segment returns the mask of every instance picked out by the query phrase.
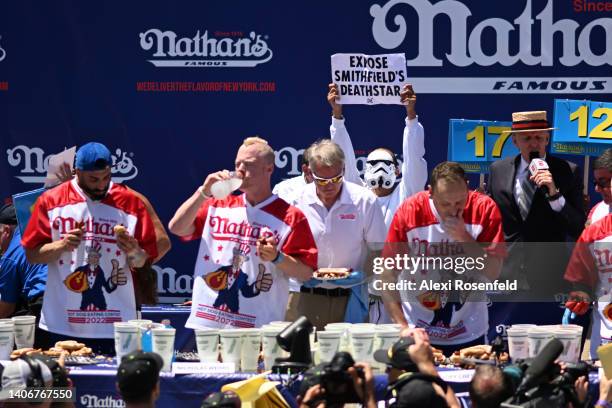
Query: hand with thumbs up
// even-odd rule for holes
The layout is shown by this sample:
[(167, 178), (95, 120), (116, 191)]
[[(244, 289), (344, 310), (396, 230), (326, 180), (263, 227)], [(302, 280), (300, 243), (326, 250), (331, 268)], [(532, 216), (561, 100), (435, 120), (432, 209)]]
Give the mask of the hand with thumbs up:
[(119, 268), (119, 263), (116, 259), (112, 259), (111, 262), (112, 266), (111, 279), (111, 283), (116, 286), (119, 286), (127, 284), (127, 277), (124, 271), (124, 268)]
[(273, 281), (272, 274), (266, 272), (266, 268), (263, 264), (259, 264), (259, 272), (255, 284), (255, 288), (260, 292), (268, 292), (272, 285)]

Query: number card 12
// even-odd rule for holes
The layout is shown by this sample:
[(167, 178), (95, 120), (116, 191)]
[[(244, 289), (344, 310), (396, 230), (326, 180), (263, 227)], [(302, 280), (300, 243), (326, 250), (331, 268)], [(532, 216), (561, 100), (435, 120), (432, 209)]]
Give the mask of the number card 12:
[(612, 103), (572, 100), (564, 100), (556, 99), (554, 106), (554, 127), (551, 150), (557, 153), (599, 156), (603, 150), (612, 146)]
[(465, 170), (470, 173), (487, 173), (489, 164), (499, 159), (518, 155), (518, 150), (511, 141), (511, 135), (505, 131), (511, 130), (511, 122), (455, 119), (449, 119), (448, 160), (461, 163)]

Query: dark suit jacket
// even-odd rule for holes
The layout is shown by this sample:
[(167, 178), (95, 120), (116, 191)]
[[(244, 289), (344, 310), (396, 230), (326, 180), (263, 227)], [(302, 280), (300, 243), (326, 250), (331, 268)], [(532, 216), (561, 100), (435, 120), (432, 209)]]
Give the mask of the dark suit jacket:
[(560, 212), (555, 212), (540, 189), (535, 193), (527, 220), (522, 220), (514, 193), (514, 187), (516, 172), (520, 164), (521, 156), (506, 159), (495, 162), (491, 165), (488, 183), (488, 193), (497, 204), (501, 212), (505, 240), (509, 243), (509, 254), (504, 263), (502, 278), (514, 278), (521, 272), (527, 277), (531, 287), (546, 287), (551, 290), (557, 290), (556, 285), (560, 284), (569, 256), (570, 248), (566, 246), (565, 241), (576, 241), (584, 227), (585, 217), (583, 206), (583, 183), (580, 168), (575, 164), (548, 154), (546, 160), (556, 186), (565, 199), (565, 204)]

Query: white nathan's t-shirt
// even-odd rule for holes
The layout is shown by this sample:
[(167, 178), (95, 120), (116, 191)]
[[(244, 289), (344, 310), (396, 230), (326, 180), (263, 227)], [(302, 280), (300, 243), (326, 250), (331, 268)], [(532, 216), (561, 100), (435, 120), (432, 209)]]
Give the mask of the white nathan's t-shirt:
[[(472, 341), (484, 335), (488, 328), (488, 317), (487, 302), (481, 301), (446, 304), (446, 293), (442, 290), (424, 290), (401, 291), (403, 312), (409, 323), (425, 328), (433, 344), (444, 345), (459, 344)], [(407, 243), (409, 253), (414, 256), (455, 255), (463, 253), (462, 246), (449, 237), (440, 221), (440, 217), (427, 191), (416, 194), (406, 200), (395, 213), (387, 238), (386, 243)], [(470, 190), (463, 214), (463, 219), (469, 234), (478, 242), (492, 244), (486, 249), (488, 256), (504, 256), (504, 246), (495, 244), (503, 242), (503, 232), (500, 212), (493, 200), (485, 195)], [(441, 270), (432, 268), (416, 271), (417, 276), (403, 270), (399, 280), (415, 280), (418, 289), (423, 281), (439, 281), (446, 282), (452, 275), (448, 276)], [(392, 245), (386, 245), (383, 253), (384, 257), (393, 257), (398, 249)], [(476, 272), (472, 278), (486, 282), (486, 278)]]
[(274, 237), (279, 249), (285, 254), (293, 256), (315, 270), (317, 265), (317, 249), (307, 221), (303, 213), (275, 195), (254, 206), (250, 205), (243, 194), (238, 196), (230, 196), (222, 200), (210, 199), (204, 202), (198, 211), (195, 222), (196, 229), (192, 235), (181, 239), (188, 240), (201, 239), (195, 267), (192, 308), (186, 327), (192, 328), (215, 327), (240, 328), (259, 327), (272, 321), (283, 320), (288, 300), (288, 277), (272, 263), (261, 261), (256, 251), (256, 242), (261, 237)]
[(585, 229), (577, 241), (564, 276), (567, 281), (584, 284), (594, 289), (595, 297), (597, 301), (597, 309), (593, 311), (593, 326), (591, 337), (591, 354), (595, 359), (596, 348), (603, 343), (608, 343), (612, 341), (612, 221), (612, 215), (607, 215)]
[(152, 259), (157, 256), (156, 238), (153, 223), (142, 201), (123, 185), (111, 183), (106, 198), (96, 202), (87, 196), (73, 179), (43, 193), (38, 199), (22, 240), (24, 248), (32, 249), (46, 243), (60, 240), (67, 231), (83, 226), (84, 234), (80, 246), (71, 252), (64, 252), (58, 260), (48, 264), (48, 277), (44, 298), (40, 326), (44, 330), (69, 336), (89, 338), (113, 338), (113, 323), (137, 318), (133, 281), (126, 254), (118, 248), (113, 228), (117, 225), (123, 225)]

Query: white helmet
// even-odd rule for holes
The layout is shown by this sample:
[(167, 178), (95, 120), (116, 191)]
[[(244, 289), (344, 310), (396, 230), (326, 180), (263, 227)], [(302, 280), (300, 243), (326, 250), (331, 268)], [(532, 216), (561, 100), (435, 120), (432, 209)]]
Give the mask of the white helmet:
[(373, 189), (379, 187), (389, 189), (394, 186), (396, 179), (396, 168), (395, 159), (390, 152), (384, 149), (376, 149), (369, 154), (366, 159), (366, 166), (364, 176), (365, 181), (368, 188)]

